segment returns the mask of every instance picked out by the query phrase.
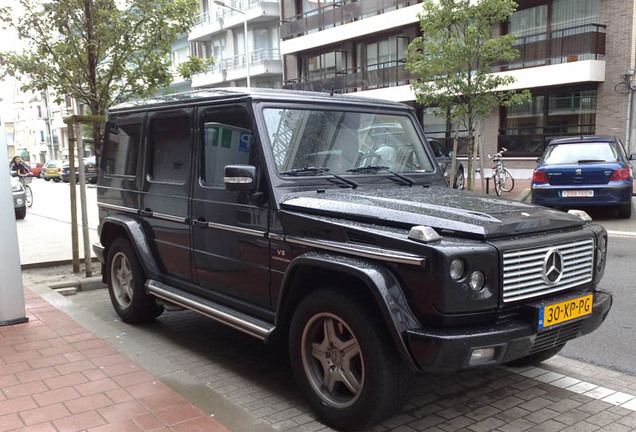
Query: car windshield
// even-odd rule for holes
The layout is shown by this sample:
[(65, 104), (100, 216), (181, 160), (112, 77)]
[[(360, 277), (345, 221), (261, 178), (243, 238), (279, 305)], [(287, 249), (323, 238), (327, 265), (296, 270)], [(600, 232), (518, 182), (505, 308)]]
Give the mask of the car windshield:
[(618, 161), (618, 155), (613, 146), (607, 142), (598, 142), (594, 143), (582, 143), (568, 144), (552, 145), (547, 148), (543, 158), (544, 163), (549, 164), (569, 164), (613, 162)]
[[(376, 114), (346, 111), (275, 108), (266, 108), (263, 112), (269, 138), (277, 169), (282, 175), (351, 174), (370, 174), (383, 173), (387, 169), (397, 173), (412, 173), (431, 172), (435, 169), (423, 147), (422, 142), (410, 118), (404, 115), (388, 114)], [(356, 168), (375, 167), (383, 168), (362, 170)]]

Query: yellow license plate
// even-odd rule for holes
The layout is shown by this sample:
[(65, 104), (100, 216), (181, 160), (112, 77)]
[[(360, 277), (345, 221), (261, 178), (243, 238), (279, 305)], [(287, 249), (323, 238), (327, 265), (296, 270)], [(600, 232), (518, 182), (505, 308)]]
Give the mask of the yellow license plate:
[(561, 302), (540, 307), (539, 311), (538, 328), (541, 329), (557, 324), (581, 317), (592, 313), (593, 295), (592, 294)]

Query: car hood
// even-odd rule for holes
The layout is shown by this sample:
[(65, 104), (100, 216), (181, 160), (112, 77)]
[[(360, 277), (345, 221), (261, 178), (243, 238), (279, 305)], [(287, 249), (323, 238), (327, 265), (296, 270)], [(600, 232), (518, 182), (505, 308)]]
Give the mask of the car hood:
[(441, 232), (454, 233), (475, 238), (486, 239), (577, 227), (585, 224), (582, 219), (562, 212), (526, 203), (442, 187), (433, 186), (429, 187), (410, 187), (383, 189), (346, 189), (288, 193), (281, 200), (281, 211), (329, 216), (384, 225), (409, 227), (419, 225), (429, 226)]

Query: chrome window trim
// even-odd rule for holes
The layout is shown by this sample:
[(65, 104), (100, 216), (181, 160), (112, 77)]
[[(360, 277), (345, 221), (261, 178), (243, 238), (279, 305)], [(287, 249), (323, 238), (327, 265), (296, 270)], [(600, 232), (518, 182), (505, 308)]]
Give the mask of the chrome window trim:
[(266, 238), (268, 234), (264, 231), (254, 230), (254, 229), (238, 227), (224, 224), (211, 222), (207, 222), (207, 227), (237, 233), (251, 236), (255, 237)]
[(98, 203), (98, 207), (101, 208), (108, 209), (125, 212), (129, 213), (138, 214), (138, 209), (122, 206), (112, 204), (104, 203)]

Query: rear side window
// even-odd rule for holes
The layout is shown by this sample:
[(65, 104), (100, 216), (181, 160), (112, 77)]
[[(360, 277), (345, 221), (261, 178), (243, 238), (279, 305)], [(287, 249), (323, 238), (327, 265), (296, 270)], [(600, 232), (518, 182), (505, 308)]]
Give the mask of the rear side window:
[(105, 174), (118, 176), (135, 176), (137, 169), (137, 164), (139, 152), (142, 126), (140, 122), (123, 123), (119, 124), (116, 120), (108, 124), (107, 140), (103, 157), (103, 169)]
[(189, 166), (191, 142), (191, 130), (189, 114), (178, 114), (155, 117), (150, 123), (150, 147), (152, 163), (149, 174), (152, 181), (174, 183), (184, 183), (189, 175)]

